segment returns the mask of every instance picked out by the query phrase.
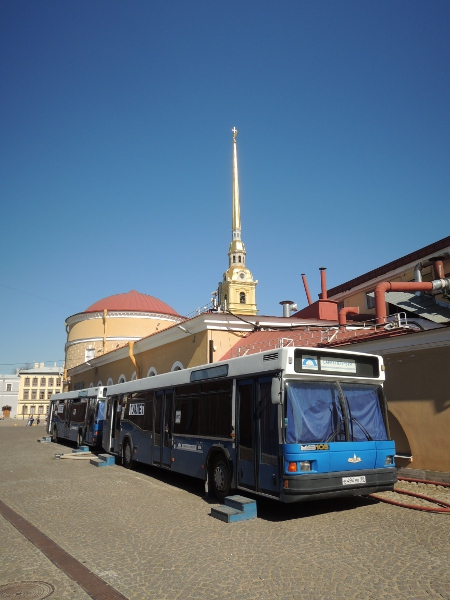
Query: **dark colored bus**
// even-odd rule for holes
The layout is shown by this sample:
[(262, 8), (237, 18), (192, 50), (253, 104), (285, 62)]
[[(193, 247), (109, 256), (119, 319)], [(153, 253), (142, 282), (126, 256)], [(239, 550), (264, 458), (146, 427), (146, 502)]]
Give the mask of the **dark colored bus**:
[(56, 443), (60, 438), (76, 442), (77, 446), (87, 445), (92, 447), (101, 446), (102, 442), (106, 387), (101, 386), (57, 394), (51, 396), (47, 427), (47, 431)]

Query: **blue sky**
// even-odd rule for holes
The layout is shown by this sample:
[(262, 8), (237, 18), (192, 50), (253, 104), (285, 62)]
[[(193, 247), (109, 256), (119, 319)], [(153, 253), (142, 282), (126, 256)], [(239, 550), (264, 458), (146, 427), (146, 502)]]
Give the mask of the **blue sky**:
[(254, 0), (152, 0), (116, 1), (2, 0), (0, 7), (0, 194), (1, 200), (0, 373), (30, 361), (49, 362), (64, 359), (65, 318), (83, 310), (100, 298), (133, 289), (158, 297), (185, 315), (206, 304), (227, 266), (227, 253), (231, 235), (231, 190), (232, 126), (237, 126), (243, 240), (247, 251), (247, 265), (257, 280), (257, 303), (261, 314), (283, 314), (278, 301), (289, 299), (307, 305), (300, 275), (306, 272), (313, 297), (320, 292), (319, 266), (326, 266), (329, 288), (449, 235), (450, 145), (450, 5), (449, 1), (384, 0), (370, 1)]

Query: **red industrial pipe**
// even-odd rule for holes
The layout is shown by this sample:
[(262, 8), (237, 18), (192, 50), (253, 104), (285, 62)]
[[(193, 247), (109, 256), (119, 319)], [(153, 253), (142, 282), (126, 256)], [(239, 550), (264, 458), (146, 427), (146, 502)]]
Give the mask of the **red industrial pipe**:
[(347, 321), (347, 314), (350, 313), (359, 314), (359, 307), (343, 307), (339, 312), (339, 325), (344, 326), (342, 325), (346, 325)]
[(386, 308), (385, 293), (391, 291), (410, 292), (439, 290), (445, 288), (450, 288), (450, 279), (440, 279), (429, 282), (383, 282), (377, 285), (375, 291), (376, 325), (385, 323), (387, 315)]
[(307, 297), (308, 305), (310, 305), (312, 304), (312, 300), (310, 294), (308, 285), (305, 274), (301, 274), (303, 283), (304, 285), (305, 292)]
[(327, 295), (326, 276), (326, 272), (325, 274), (326, 268), (324, 267), (320, 267), (321, 277), (321, 284), (322, 290), (321, 299), (323, 300), (327, 299)]
[(443, 262), (442, 260), (435, 260), (434, 263), (434, 275), (436, 279), (444, 279), (445, 277)]

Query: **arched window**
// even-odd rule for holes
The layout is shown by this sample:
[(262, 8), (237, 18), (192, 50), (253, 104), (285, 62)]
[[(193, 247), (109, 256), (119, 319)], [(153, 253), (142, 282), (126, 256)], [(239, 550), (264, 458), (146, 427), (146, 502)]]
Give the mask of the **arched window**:
[(94, 386), (93, 382), (90, 382), (89, 387), (90, 388), (94, 387)]
[(108, 386), (113, 385), (113, 380), (112, 378), (108, 378), (107, 383), (106, 385)]
[(240, 302), (241, 304), (245, 304), (246, 303), (246, 299), (245, 294), (244, 292), (240, 292)]
[(97, 387), (99, 387), (103, 385), (101, 380), (99, 380), (97, 384)]
[(131, 381), (132, 381), (136, 380), (136, 371), (134, 371), (131, 377)]
[(233, 255), (233, 263), (237, 262), (236, 261), (236, 256)]
[(119, 378), (118, 381), (119, 384), (122, 383), (126, 382), (126, 378), (125, 375), (122, 374)]
[(179, 361), (177, 361), (172, 365), (171, 370), (172, 371), (176, 371), (184, 369), (184, 368), (183, 364)]
[(241, 256), (238, 257), (238, 262), (241, 263)]
[(147, 377), (149, 377), (157, 375), (157, 372), (155, 368), (154, 367), (150, 367), (147, 373)]

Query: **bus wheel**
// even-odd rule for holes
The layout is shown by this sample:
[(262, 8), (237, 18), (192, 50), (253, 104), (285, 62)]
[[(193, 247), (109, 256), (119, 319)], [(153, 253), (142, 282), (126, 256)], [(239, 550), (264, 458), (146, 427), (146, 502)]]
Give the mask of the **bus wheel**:
[(126, 441), (123, 447), (122, 463), (125, 468), (130, 469), (132, 465), (133, 460), (132, 456), (132, 452), (130, 442)]
[(215, 496), (221, 501), (229, 494), (230, 490), (231, 480), (229, 468), (227, 463), (223, 456), (220, 455), (214, 459), (212, 473), (212, 485)]
[(57, 428), (56, 425), (53, 429), (52, 436), (52, 440), (55, 444), (56, 443), (58, 442), (57, 429)]

